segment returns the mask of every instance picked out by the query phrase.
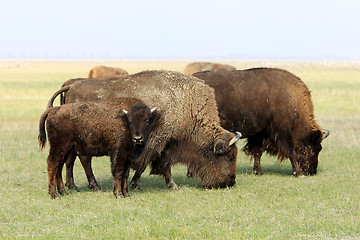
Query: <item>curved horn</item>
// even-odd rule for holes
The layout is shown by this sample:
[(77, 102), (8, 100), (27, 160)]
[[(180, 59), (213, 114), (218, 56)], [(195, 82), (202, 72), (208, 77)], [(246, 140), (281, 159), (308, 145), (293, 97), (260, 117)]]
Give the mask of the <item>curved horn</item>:
[(129, 112), (123, 109), (122, 111), (125, 113), (126, 116), (128, 113)]
[(323, 140), (329, 136), (330, 134), (330, 130), (323, 129), (322, 132), (322, 140)]
[(156, 107), (155, 107), (150, 110), (152, 114), (157, 108), (158, 107)]
[(230, 146), (231, 146), (237, 142), (242, 136), (243, 135), (239, 132), (236, 132), (237, 135), (232, 139), (230, 140), (229, 145)]

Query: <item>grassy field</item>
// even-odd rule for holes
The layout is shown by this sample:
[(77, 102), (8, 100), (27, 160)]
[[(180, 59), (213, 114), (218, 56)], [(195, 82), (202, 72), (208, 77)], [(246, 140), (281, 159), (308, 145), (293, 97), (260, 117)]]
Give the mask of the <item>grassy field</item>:
[[(98, 64), (121, 67), (132, 73), (147, 69), (166, 69), (182, 71), (187, 61), (124, 61), (100, 62), (84, 61), (80, 62), (64, 61), (1, 61), (0, 68), (0, 239), (25, 238), (54, 239), (238, 239), (360, 239), (360, 63), (328, 62), (260, 62), (238, 61), (226, 62), (240, 69), (262, 66), (277, 67), (286, 69), (301, 77), (311, 90), (315, 109), (315, 115), (321, 126), (331, 130), (331, 134), (323, 143), (323, 150), (320, 154), (318, 174), (312, 177), (298, 178), (291, 176), (292, 169), (289, 161), (279, 164), (276, 158), (265, 156), (262, 162), (264, 176), (252, 176), (252, 163), (241, 151), (238, 156), (237, 183), (233, 188), (206, 190), (201, 188), (200, 180), (186, 178), (186, 167), (178, 166), (173, 169), (174, 178), (180, 187), (180, 191), (171, 191), (166, 188), (163, 177), (149, 175), (148, 169), (142, 178), (140, 191), (130, 191), (131, 198), (116, 200), (112, 193), (113, 182), (110, 170), (109, 158), (93, 158), (94, 173), (103, 191), (93, 193), (87, 189), (87, 180), (78, 160), (75, 166), (75, 180), (80, 192), (70, 191), (70, 195), (57, 200), (51, 200), (47, 192), (46, 160), (48, 147), (40, 153), (37, 141), (38, 121), (50, 97), (66, 79), (77, 77), (86, 77), (90, 68)], [(237, 147), (242, 148), (243, 141)]]

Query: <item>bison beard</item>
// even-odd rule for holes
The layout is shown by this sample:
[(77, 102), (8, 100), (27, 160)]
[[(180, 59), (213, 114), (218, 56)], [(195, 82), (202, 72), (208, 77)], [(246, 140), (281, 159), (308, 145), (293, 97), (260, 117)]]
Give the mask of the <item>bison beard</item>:
[[(53, 199), (58, 197), (57, 191), (61, 195), (67, 194), (64, 187), (61, 174), (64, 162), (69, 157), (68, 161), (74, 161), (77, 153), (83, 165), (90, 184), (98, 187), (91, 168), (91, 156), (101, 156), (106, 155), (110, 156), (111, 162), (111, 169), (114, 180), (114, 195), (117, 197), (125, 197), (129, 196), (127, 186), (127, 182), (130, 164), (142, 151), (150, 133), (152, 123), (154, 118), (153, 113), (155, 109), (151, 110), (139, 100), (130, 98), (121, 98), (108, 101), (103, 101), (95, 103), (75, 103), (49, 109), (41, 116), (39, 126), (39, 144), (42, 149), (46, 141), (45, 120), (50, 146), (49, 155), (47, 159), (47, 166), (49, 186), (49, 193)], [(123, 113), (122, 108), (131, 109), (125, 114)]]
[[(106, 81), (102, 80), (80, 81), (72, 85), (67, 91), (65, 98), (65, 103), (133, 96), (141, 99), (148, 105), (156, 105), (162, 116), (161, 122), (151, 133), (147, 144), (143, 152), (132, 166), (138, 169), (133, 179), (136, 184), (141, 174), (151, 162), (161, 162), (164, 177), (169, 187), (177, 187), (171, 177), (171, 165), (178, 163), (183, 163), (194, 168), (194, 174), (199, 177), (205, 187), (230, 186), (234, 184), (236, 173), (236, 160), (237, 150), (234, 144), (228, 145), (235, 136), (221, 127), (215, 100), (214, 90), (196, 78), (176, 72), (166, 71), (146, 71), (140, 73)], [(192, 157), (181, 157), (181, 152), (176, 155), (177, 149), (171, 146), (178, 145), (183, 146), (191, 146), (189, 150)], [(202, 166), (209, 165), (207, 172), (201, 172)], [(169, 157), (172, 151), (176, 157)], [(50, 100), (49, 106), (53, 105)]]
[(260, 164), (260, 159), (264, 151), (272, 155), (277, 155), (280, 161), (289, 158), (293, 168), (293, 173), (297, 176), (304, 174), (316, 174), (318, 162), (318, 155), (321, 150), (321, 141), (329, 135), (329, 131), (321, 129), (314, 118), (313, 109), (310, 92), (305, 84), (296, 76), (284, 70), (265, 68), (255, 68), (255, 69), (219, 72), (205, 72), (195, 73), (194, 76), (204, 80), (206, 84), (214, 88), (222, 127), (232, 132), (240, 131), (248, 141), (243, 150), (254, 158), (254, 174), (263, 174)]

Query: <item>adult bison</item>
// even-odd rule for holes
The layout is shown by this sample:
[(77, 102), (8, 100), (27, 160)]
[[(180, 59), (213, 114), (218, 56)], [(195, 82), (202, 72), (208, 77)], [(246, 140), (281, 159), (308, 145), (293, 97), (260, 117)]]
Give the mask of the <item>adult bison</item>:
[(309, 89), (298, 77), (285, 70), (268, 68), (255, 68), (254, 69), (220, 72), (203, 72), (192, 74), (196, 77), (205, 80), (205, 83), (215, 89), (215, 94), (222, 126), (231, 132), (240, 131), (247, 142), (243, 150), (254, 158), (254, 174), (263, 174), (260, 164), (260, 159), (264, 151), (272, 155), (277, 155), (279, 160), (290, 159), (294, 174), (298, 176), (304, 174), (316, 175), (318, 163), (318, 155), (322, 148), (321, 141), (329, 135), (329, 131), (323, 131), (314, 119), (313, 106)]
[(155, 109), (150, 110), (143, 102), (137, 99), (129, 98), (117, 98), (110, 101), (89, 102), (68, 104), (46, 110), (41, 116), (39, 126), (39, 134), (38, 138), (41, 149), (44, 148), (46, 141), (45, 121), (48, 138), (50, 143), (50, 149), (47, 161), (47, 165), (49, 193), (53, 199), (59, 197), (56, 191), (61, 195), (67, 194), (62, 179), (62, 167), (68, 156), (74, 161), (77, 153), (83, 165), (87, 176), (90, 183), (98, 186), (92, 172), (91, 165), (91, 156), (110, 156), (111, 162), (111, 171), (114, 178), (114, 195), (117, 197), (129, 197), (127, 183), (131, 161), (141, 153), (148, 138), (151, 130), (151, 125), (154, 121), (155, 117), (153, 113)]
[[(132, 181), (132, 186), (136, 187), (141, 174), (150, 162), (158, 162), (162, 158), (164, 168), (163, 172), (168, 188), (178, 188), (171, 176), (171, 166), (177, 163), (182, 163), (194, 170), (194, 175), (200, 178), (204, 187), (219, 187), (232, 186), (235, 182), (237, 149), (234, 144), (239, 137), (222, 128), (220, 125), (215, 98), (214, 90), (196, 78), (172, 71), (145, 71), (136, 74), (107, 81), (100, 80), (86, 81), (79, 81), (62, 91), (66, 91), (65, 103), (96, 100), (130, 96), (140, 98), (148, 105), (156, 105), (163, 115), (163, 124), (159, 124), (151, 133), (147, 144), (142, 154), (137, 160), (138, 169)], [(53, 105), (52, 100), (63, 90), (59, 90), (50, 101), (49, 106)], [(169, 157), (173, 151), (177, 157)]]
[(226, 64), (222, 64), (209, 62), (193, 62), (195, 63), (190, 63), (186, 66), (184, 70), (184, 74), (190, 75), (197, 72), (208, 71), (221, 71), (236, 70), (236, 68), (232, 66)]
[(99, 78), (108, 77), (116, 75), (128, 75), (128, 73), (126, 70), (119, 68), (103, 66), (94, 66), (90, 71), (88, 77), (91, 78)]

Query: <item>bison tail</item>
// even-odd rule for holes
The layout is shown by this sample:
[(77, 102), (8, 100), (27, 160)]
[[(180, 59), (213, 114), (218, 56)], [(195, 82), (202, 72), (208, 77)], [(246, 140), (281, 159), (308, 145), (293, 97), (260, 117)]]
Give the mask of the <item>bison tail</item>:
[(53, 103), (56, 97), (60, 94), (61, 94), (60, 104), (63, 105), (65, 102), (65, 95), (64, 97), (63, 93), (68, 91), (71, 87), (71, 85), (66, 86), (61, 88), (57, 91), (56, 91), (49, 101), (47, 106), (47, 110), (48, 109), (53, 107)]
[(39, 133), (38, 138), (40, 149), (41, 151), (45, 146), (47, 138), (46, 134), (45, 125), (46, 120), (51, 109), (48, 109), (41, 115), (39, 123)]

